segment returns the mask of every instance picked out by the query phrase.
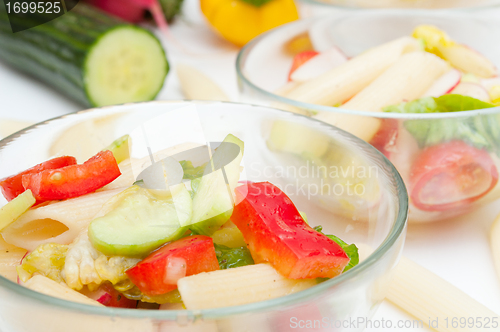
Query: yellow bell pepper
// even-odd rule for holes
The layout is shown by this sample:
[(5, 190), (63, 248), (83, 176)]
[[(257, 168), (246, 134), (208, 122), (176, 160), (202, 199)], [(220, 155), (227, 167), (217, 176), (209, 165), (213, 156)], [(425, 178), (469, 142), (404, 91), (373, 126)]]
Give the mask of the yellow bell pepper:
[(255, 37), (262, 33), (278, 26), (298, 19), (299, 18), (296, 6), (293, 0), (200, 0), (201, 9), (203, 13), (212, 26), (222, 35), (222, 37), (238, 46), (242, 46)]

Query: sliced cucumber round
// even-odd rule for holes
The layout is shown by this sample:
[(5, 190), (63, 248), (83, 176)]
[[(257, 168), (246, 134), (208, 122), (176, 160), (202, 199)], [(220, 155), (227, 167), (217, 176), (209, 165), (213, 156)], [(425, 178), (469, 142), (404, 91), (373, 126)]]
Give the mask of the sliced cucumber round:
[(154, 99), (162, 87), (169, 68), (164, 51), (159, 41), (149, 31), (130, 25), (123, 25), (115, 28), (98, 38), (86, 57), (84, 68), (84, 82), (87, 95), (92, 104), (102, 106), (130, 102), (135, 102)]
[(116, 255), (134, 257), (143, 257), (166, 242), (173, 241), (181, 237), (186, 231), (192, 216), (192, 201), (189, 193), (183, 183), (173, 187), (169, 192), (163, 191), (150, 190), (134, 186), (113, 197), (103, 208), (103, 216), (95, 219), (89, 225), (89, 238), (94, 247), (106, 255), (111, 256)]

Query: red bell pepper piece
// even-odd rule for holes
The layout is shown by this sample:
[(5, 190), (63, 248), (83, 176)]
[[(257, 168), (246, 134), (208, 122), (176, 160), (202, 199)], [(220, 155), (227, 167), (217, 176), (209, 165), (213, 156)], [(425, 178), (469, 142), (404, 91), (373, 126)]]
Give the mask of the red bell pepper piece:
[(463, 207), (486, 195), (498, 183), (498, 172), (494, 162), (487, 151), (478, 149), (461, 141), (456, 140), (425, 148), (412, 166), (410, 176), (410, 195), (412, 203), (419, 209), (427, 211), (443, 211)]
[(72, 165), (54, 169), (48, 169), (35, 173), (26, 174), (22, 176), (22, 183), (25, 189), (30, 189), (37, 201), (58, 200), (66, 199), (79, 196), (90, 193), (100, 188), (116, 179), (121, 173), (112, 152), (106, 150), (99, 153), (81, 165)]
[(294, 279), (313, 278), (332, 278), (341, 273), (349, 262), (348, 256), (340, 246), (323, 234), (316, 231), (306, 224), (299, 212), (288, 196), (271, 183), (261, 182), (235, 188), (237, 204), (230, 219), (239, 229), (242, 233), (255, 262), (269, 262), (279, 273), (288, 278)]
[(49, 160), (26, 170), (16, 175), (11, 176), (0, 180), (0, 187), (5, 198), (10, 201), (25, 191), (22, 182), (22, 178), (24, 175), (38, 173), (45, 170), (62, 168), (63, 167), (77, 164), (76, 158), (68, 156), (64, 156)]
[(201, 235), (196, 235), (183, 238), (165, 245), (152, 253), (134, 267), (126, 271), (127, 274), (131, 281), (140, 289), (143, 294), (152, 296), (164, 294), (176, 289), (178, 280), (183, 277), (197, 274), (203, 272), (207, 272), (218, 270), (219, 266), (212, 238)]

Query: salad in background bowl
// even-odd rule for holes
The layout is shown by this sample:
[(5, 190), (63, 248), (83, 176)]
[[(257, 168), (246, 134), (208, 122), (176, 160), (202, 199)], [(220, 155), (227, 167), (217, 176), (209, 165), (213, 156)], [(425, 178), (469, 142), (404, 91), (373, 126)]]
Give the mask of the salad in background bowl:
[(500, 2), (496, 0), (478, 0), (474, 1), (466, 0), (302, 0), (304, 8), (309, 11), (320, 10), (324, 10), (328, 8), (335, 9), (343, 8), (354, 9), (372, 9), (403, 8), (426, 9), (462, 9), (481, 8), (498, 6)]
[[(500, 55), (500, 48), (486, 41), (494, 39), (500, 27), (495, 21), (456, 13), (384, 11), (368, 13), (354, 13), (298, 22), (282, 27), (256, 39), (240, 52), (237, 62), (240, 89), (244, 101), (251, 101), (306, 115), (339, 127), (363, 139), (373, 145), (395, 165), (407, 185), (410, 198), (410, 222), (430, 222), (462, 215), (500, 197), (498, 174), (500, 167), (498, 135), (500, 122), (499, 108), (500, 86), (496, 62)], [(293, 138), (293, 131), (286, 131), (281, 134)]]
[[(294, 319), (328, 319), (333, 328), (336, 321), (355, 316), (369, 317), (385, 295), (392, 271), (401, 252), (406, 228), (407, 202), (405, 187), (394, 167), (368, 144), (331, 126), (307, 117), (269, 108), (228, 103), (178, 102), (155, 102), (124, 105), (86, 111), (54, 119), (32, 127), (4, 139), (0, 145), (2, 188), (5, 198), (0, 214), (2, 231), (0, 271), (1, 306), (6, 328), (14, 330), (66, 331), (70, 324), (75, 331), (140, 329), (146, 331), (162, 331), (188, 326), (194, 330), (244, 331), (249, 325), (254, 329), (289, 330)], [(292, 128), (302, 136), (300, 150), (302, 155), (329, 156), (322, 164), (305, 161), (297, 152), (297, 143), (282, 140), (276, 133)], [(76, 134), (86, 140), (82, 141), (67, 139)], [(19, 150), (32, 151), (20, 158)], [(302, 254), (303, 250), (320, 254)]]

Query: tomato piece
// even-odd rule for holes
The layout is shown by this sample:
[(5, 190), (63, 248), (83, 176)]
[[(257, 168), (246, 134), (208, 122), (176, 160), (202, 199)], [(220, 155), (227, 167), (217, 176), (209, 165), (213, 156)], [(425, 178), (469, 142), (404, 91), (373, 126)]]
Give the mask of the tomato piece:
[(295, 70), (296, 70), (305, 63), (315, 56), (319, 54), (318, 52), (314, 51), (303, 51), (305, 52), (298, 53), (294, 58), (292, 64), (292, 66), (289, 73), (288, 80), (289, 81), (291, 81), (291, 76)]
[(498, 172), (495, 164), (487, 151), (478, 149), (469, 145), (462, 141), (456, 140), (425, 148), (412, 166), (410, 174), (410, 197), (415, 207), (427, 211), (443, 211), (462, 207), (473, 202), (488, 193), (498, 183)]
[(23, 187), (22, 180), (23, 175), (31, 174), (40, 172), (46, 170), (51, 169), (55, 169), (71, 165), (77, 164), (76, 158), (68, 156), (64, 156), (62, 157), (58, 157), (39, 164), (20, 173), (0, 180), (0, 187), (3, 194), (6, 199), (10, 201), (25, 191), (25, 188)]
[(256, 263), (261, 262), (269, 262), (280, 274), (291, 279), (314, 278), (331, 278), (341, 273), (349, 261), (348, 256), (340, 246), (323, 234), (316, 231), (306, 224), (299, 212), (288, 196), (277, 187), (267, 182), (261, 182), (235, 188), (237, 204), (234, 209), (231, 220), (241, 231), (252, 255)]
[(35, 173), (26, 174), (22, 176), (22, 183), (25, 189), (30, 189), (37, 201), (58, 200), (66, 199), (79, 196), (90, 193), (100, 188), (116, 179), (121, 173), (114, 157), (109, 150), (99, 152), (99, 153), (81, 165), (72, 165), (54, 169), (48, 169)]
[(127, 298), (113, 287), (110, 283), (102, 283), (97, 290), (93, 291), (82, 291), (82, 293), (88, 297), (97, 301), (105, 306), (111, 307), (124, 308), (137, 308), (137, 300), (132, 300)]
[(398, 121), (395, 119), (391, 119), (387, 118), (385, 119), (380, 119), (381, 123), (379, 129), (370, 141), (369, 143), (377, 149), (382, 153), (388, 158), (390, 157), (391, 148), (395, 147), (395, 143), (398, 136)]
[(207, 272), (218, 270), (219, 266), (212, 238), (201, 235), (193, 235), (167, 244), (152, 253), (134, 267), (126, 271), (129, 278), (145, 295), (151, 296), (164, 294), (176, 289), (178, 280), (183, 277), (197, 274), (203, 272)]

